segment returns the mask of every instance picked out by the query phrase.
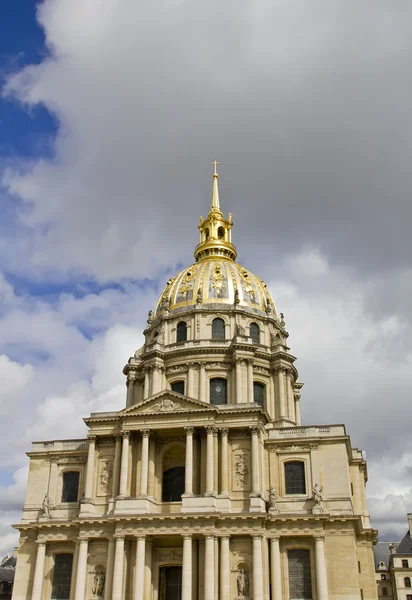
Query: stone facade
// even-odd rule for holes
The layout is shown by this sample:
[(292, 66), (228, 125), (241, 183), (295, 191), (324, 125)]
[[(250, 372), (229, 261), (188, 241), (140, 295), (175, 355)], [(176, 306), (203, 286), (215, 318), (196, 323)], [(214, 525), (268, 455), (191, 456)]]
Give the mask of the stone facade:
[(235, 600), (285, 600), (291, 598), (311, 598), (315, 600), (371, 600), (377, 598), (372, 547), (377, 535), (370, 525), (365, 496), (366, 464), (361, 451), (352, 447), (343, 425), (301, 426), (299, 409), (301, 384), (287, 342), (288, 337), (283, 316), (278, 314), (264, 283), (234, 261), (237, 253), (231, 241), (231, 215), (225, 220), (220, 210), (215, 172), (212, 205), (208, 218), (199, 222), (200, 242), (195, 251), (197, 262), (168, 282), (153, 313), (149, 313), (144, 345), (126, 364), (126, 407), (118, 412), (92, 413), (86, 420), (88, 439), (38, 442), (32, 445), (27, 493), (21, 523), (16, 526), (21, 533), (13, 599), (45, 600), (55, 597), (58, 584), (63, 590), (58, 597), (73, 600), (100, 598), (118, 600)]

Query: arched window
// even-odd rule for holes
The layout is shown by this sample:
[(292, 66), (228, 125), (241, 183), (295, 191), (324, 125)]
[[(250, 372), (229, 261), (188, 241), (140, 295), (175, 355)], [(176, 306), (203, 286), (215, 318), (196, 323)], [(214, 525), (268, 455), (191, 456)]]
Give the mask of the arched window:
[(207, 227), (205, 230), (205, 239), (208, 240), (209, 238), (209, 230)]
[(212, 339), (215, 340), (224, 340), (225, 338), (225, 322), (220, 318), (215, 318), (212, 322)]
[(182, 380), (178, 380), (180, 381), (176, 381), (171, 384), (171, 390), (174, 392), (184, 395), (185, 391), (185, 382)]
[(224, 239), (225, 234), (225, 230), (223, 226), (220, 226), (218, 229), (218, 239)]
[(56, 554), (54, 558), (54, 563), (51, 598), (53, 600), (69, 600), (70, 596), (71, 581), (73, 561), (73, 554), (63, 553), (61, 554)]
[(284, 467), (285, 479), (285, 488), (286, 494), (292, 494), (290, 495), (301, 494), (306, 494), (305, 469), (304, 462), (300, 461), (291, 461), (285, 463)]
[(257, 404), (263, 408), (264, 408), (265, 402), (265, 387), (267, 387), (263, 384), (258, 382), (254, 382), (253, 385), (253, 395), (254, 393), (253, 401)]
[(298, 599), (312, 600), (312, 594), (311, 569), (310, 566), (310, 555), (309, 550), (301, 549), (288, 550), (289, 593), (288, 597), (292, 599)]
[(210, 380), (210, 404), (214, 405), (218, 405), (227, 404), (227, 380), (220, 378), (215, 378)]
[(410, 588), (411, 586), (411, 581), (410, 577), (405, 577), (404, 579), (404, 583), (405, 587)]
[(260, 330), (259, 326), (255, 323), (251, 323), (250, 328), (250, 337), (252, 338), (252, 342), (255, 344), (259, 344), (260, 342)]
[(388, 591), (387, 587), (382, 587), (382, 596), (388, 596)]
[(79, 482), (79, 477), (80, 473), (77, 471), (67, 471), (63, 473), (63, 483), (62, 498), (62, 502), (78, 502)]
[(176, 341), (179, 342), (183, 342), (187, 341), (187, 326), (186, 322), (182, 321), (178, 323), (177, 328), (177, 332)]
[(182, 494), (184, 494), (185, 486), (185, 466), (177, 466), (168, 469), (163, 472), (162, 498), (162, 502), (180, 502)]

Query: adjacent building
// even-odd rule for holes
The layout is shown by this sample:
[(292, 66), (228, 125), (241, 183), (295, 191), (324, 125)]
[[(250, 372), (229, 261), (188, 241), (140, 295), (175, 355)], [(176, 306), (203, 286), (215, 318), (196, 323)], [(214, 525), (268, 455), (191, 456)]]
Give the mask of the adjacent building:
[(412, 514), (408, 514), (408, 522), (409, 528), (403, 539), (399, 542), (380, 542), (374, 547), (374, 551), (377, 589), (378, 597), (385, 597), (392, 598), (396, 600), (412, 600), (412, 542), (410, 533), (412, 525)]

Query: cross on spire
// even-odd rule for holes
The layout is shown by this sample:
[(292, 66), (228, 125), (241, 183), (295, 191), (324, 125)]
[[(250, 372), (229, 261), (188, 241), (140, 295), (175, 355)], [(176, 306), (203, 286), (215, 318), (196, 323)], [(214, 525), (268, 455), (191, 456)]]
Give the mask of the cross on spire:
[(219, 175), (217, 173), (217, 165), (220, 164), (218, 161), (214, 160), (212, 163), (212, 165), (214, 168), (214, 174), (215, 176)]

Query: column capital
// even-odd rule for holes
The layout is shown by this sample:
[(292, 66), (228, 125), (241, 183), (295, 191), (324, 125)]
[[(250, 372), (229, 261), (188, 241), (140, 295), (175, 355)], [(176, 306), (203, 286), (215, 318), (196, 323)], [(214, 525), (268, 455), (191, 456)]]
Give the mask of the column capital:
[(135, 536), (135, 539), (138, 540), (146, 540), (146, 535), (144, 534), (139, 534)]
[(149, 438), (151, 434), (151, 430), (149, 429), (143, 429), (139, 431), (141, 432), (142, 438)]
[(194, 430), (195, 431), (193, 426), (186, 426), (184, 427), (186, 434), (186, 436), (189, 436), (194, 434)]
[(254, 361), (252, 358), (246, 358), (245, 361), (248, 366), (252, 365), (253, 367)]
[(259, 435), (260, 431), (260, 427), (258, 426), (250, 426), (249, 429), (252, 435)]
[(113, 442), (116, 443), (118, 442), (116, 441), (120, 441), (122, 437), (121, 434), (118, 433), (111, 436)]
[(208, 533), (204, 535), (205, 539), (214, 539), (216, 538), (215, 534), (212, 534)]
[(251, 533), (251, 536), (253, 540), (257, 539), (261, 540), (263, 539), (263, 535), (261, 533), (257, 534), (253, 533), (252, 535)]
[(219, 430), (222, 437), (227, 437), (229, 434), (229, 428), (223, 427), (225, 428), (220, 428)]
[(131, 435), (131, 431), (129, 430), (125, 430), (121, 432), (121, 435), (123, 439), (129, 439)]
[(279, 542), (280, 540), (280, 535), (273, 535), (275, 536), (270, 536), (268, 539), (272, 542)]
[(187, 540), (188, 539), (192, 540), (193, 536), (193, 534), (189, 534), (186, 533), (182, 534), (182, 536), (183, 540)]
[(322, 544), (325, 540), (325, 535), (323, 534), (319, 534), (321, 535), (314, 535), (315, 543), (322, 542)]
[(218, 538), (219, 536), (220, 540), (229, 540), (230, 542), (231, 536), (229, 535), (219, 535)]
[(234, 363), (237, 365), (241, 365), (245, 363), (245, 359), (243, 358), (238, 357), (234, 359)]
[(45, 540), (36, 540), (36, 543), (38, 547), (45, 547), (47, 543)]
[(89, 443), (93, 443), (95, 444), (97, 440), (97, 436), (93, 434), (89, 435), (88, 434), (87, 438), (89, 442)]
[(199, 368), (206, 368), (207, 364), (207, 362), (205, 361), (200, 361), (196, 364), (198, 364)]
[(89, 538), (78, 538), (76, 541), (77, 543), (82, 544), (87, 543), (89, 542)]
[(217, 430), (215, 426), (213, 425), (207, 425), (206, 427), (205, 425), (205, 430), (208, 435), (217, 433)]

